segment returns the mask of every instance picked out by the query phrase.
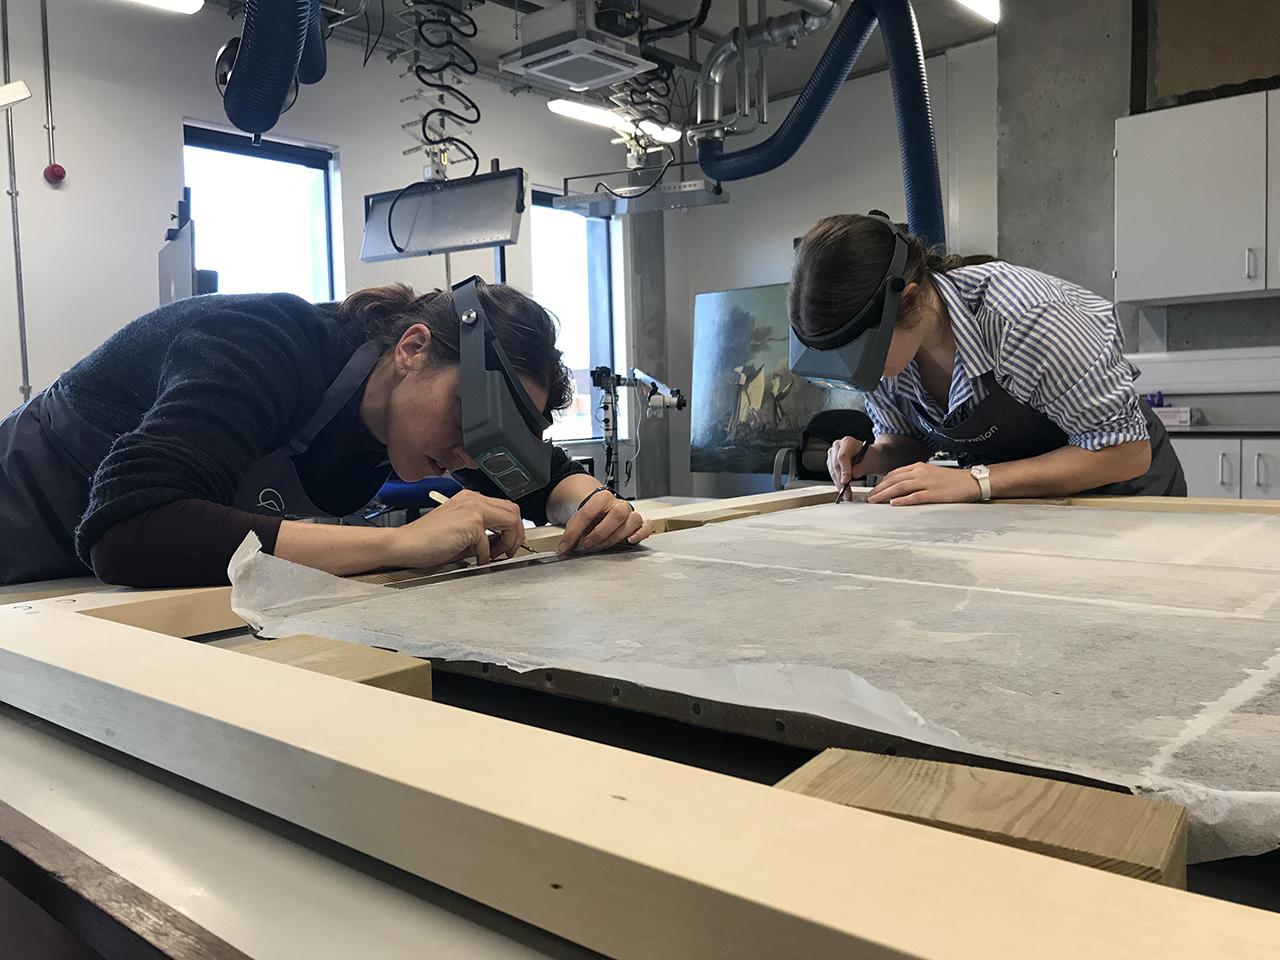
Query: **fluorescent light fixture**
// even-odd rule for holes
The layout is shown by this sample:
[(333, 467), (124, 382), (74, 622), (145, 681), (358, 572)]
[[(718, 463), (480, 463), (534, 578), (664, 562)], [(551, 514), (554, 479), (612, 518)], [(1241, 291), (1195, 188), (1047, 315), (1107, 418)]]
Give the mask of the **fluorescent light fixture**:
[(174, 13), (190, 15), (198, 12), (203, 8), (204, 0), (124, 0), (126, 2)]
[(666, 144), (678, 142), (682, 136), (679, 130), (669, 127), (664, 127), (650, 120), (643, 120), (638, 124), (639, 130), (657, 142)]
[(682, 135), (678, 129), (662, 126), (650, 120), (643, 120), (637, 125), (632, 121), (603, 107), (583, 102), (564, 99), (555, 99), (548, 102), (548, 109), (559, 115), (614, 130), (619, 133), (632, 136), (641, 133), (660, 143), (673, 143), (679, 141)]
[(621, 131), (624, 126), (629, 128), (631, 124), (611, 111), (599, 106), (582, 102), (563, 99), (555, 99), (548, 102), (548, 109), (559, 115), (595, 125)]
[(999, 22), (1000, 16), (1000, 7), (999, 0), (957, 0), (961, 4), (994, 24)]
[(19, 80), (0, 86), (0, 110), (6, 109), (17, 103), (27, 99), (31, 96), (31, 92), (27, 84), (23, 81)]

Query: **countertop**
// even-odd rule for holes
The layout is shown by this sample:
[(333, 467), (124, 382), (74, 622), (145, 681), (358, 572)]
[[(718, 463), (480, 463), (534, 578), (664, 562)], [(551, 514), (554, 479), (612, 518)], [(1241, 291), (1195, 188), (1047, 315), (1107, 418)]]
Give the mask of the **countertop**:
[(1273, 426), (1255, 425), (1241, 425), (1237, 426), (1225, 425), (1208, 424), (1204, 425), (1180, 426), (1166, 426), (1167, 431), (1171, 434), (1186, 434), (1215, 436), (1234, 435), (1245, 435), (1280, 436), (1280, 425)]

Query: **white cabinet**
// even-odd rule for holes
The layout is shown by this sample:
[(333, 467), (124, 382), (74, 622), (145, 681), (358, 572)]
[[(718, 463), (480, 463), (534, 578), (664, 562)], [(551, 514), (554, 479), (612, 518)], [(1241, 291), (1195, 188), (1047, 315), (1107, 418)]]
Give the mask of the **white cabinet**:
[(1181, 462), (1188, 486), (1188, 497), (1203, 497), (1241, 498), (1241, 466), (1242, 444), (1240, 437), (1190, 437), (1172, 435), (1171, 443)]
[(1268, 239), (1266, 274), (1268, 289), (1280, 289), (1280, 91), (1268, 91), (1268, 143), (1267, 147), (1268, 171), (1267, 215)]
[[(1274, 286), (1280, 287), (1280, 263), (1269, 255), (1267, 245), (1268, 93), (1261, 92), (1120, 118), (1116, 124), (1115, 189), (1115, 300), (1145, 301), (1242, 294), (1266, 289), (1268, 272)], [(1280, 149), (1273, 151), (1271, 163), (1280, 175)], [(1280, 111), (1280, 98), (1272, 108)]]
[(1280, 439), (1246, 439), (1242, 443), (1242, 496), (1247, 499), (1280, 499)]

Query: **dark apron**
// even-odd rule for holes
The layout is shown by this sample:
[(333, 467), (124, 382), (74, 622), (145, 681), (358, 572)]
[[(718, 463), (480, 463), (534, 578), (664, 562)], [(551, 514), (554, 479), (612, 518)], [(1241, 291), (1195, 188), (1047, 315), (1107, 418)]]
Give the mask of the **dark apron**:
[[(87, 507), (92, 478), (116, 438), (87, 422), (73, 409), (58, 381), (0, 422), (0, 584), (83, 576), (92, 573), (75, 552), (74, 533)], [(246, 511), (292, 517), (328, 517), (307, 496), (293, 462), (361, 387), (382, 352), (371, 340), (357, 349), (325, 392), (313, 415), (295, 437), (252, 463), (241, 477), (232, 505)]]
[[(930, 422), (916, 401), (912, 401), (913, 413), (918, 426), (939, 449), (956, 457), (963, 468), (976, 464), (992, 464), (1035, 457), (1068, 444), (1067, 435), (1048, 417), (1012, 396), (997, 383), (993, 371), (980, 378), (988, 392), (964, 420), (951, 427), (940, 427)], [(1123, 496), (1132, 495), (1167, 496), (1186, 496), (1187, 490), (1183, 472), (1163, 424), (1145, 401), (1138, 399), (1146, 420), (1152, 452), (1151, 466), (1146, 473), (1136, 478), (1080, 492), (1095, 495)]]

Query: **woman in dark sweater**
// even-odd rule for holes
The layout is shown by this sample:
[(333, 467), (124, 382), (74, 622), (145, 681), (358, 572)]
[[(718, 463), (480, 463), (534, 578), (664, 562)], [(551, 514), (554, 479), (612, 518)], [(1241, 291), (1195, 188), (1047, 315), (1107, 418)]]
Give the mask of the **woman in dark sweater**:
[[(480, 562), (515, 553), (524, 539), (523, 519), (566, 524), (559, 550), (592, 550), (645, 539), (653, 527), (556, 449), (548, 485), (512, 504), (462, 449), (458, 319), (449, 293), (416, 294), (400, 284), (357, 292), (341, 304), (313, 305), (287, 294), (203, 296), (171, 304), (131, 322), (0, 425), (0, 584), (95, 574), (106, 582), (139, 586), (225, 584), (230, 556), (251, 530), (274, 555), (341, 575), (394, 566), (427, 566), (472, 555)], [(533, 402), (548, 415), (571, 402), (572, 386), (555, 344), (555, 323), (538, 304), (508, 287), (479, 285), (479, 296), (491, 329)], [(344, 516), (370, 502), (390, 470), (407, 481), (448, 472), (468, 489), (414, 523), (394, 528), (305, 523), (287, 517)]]

